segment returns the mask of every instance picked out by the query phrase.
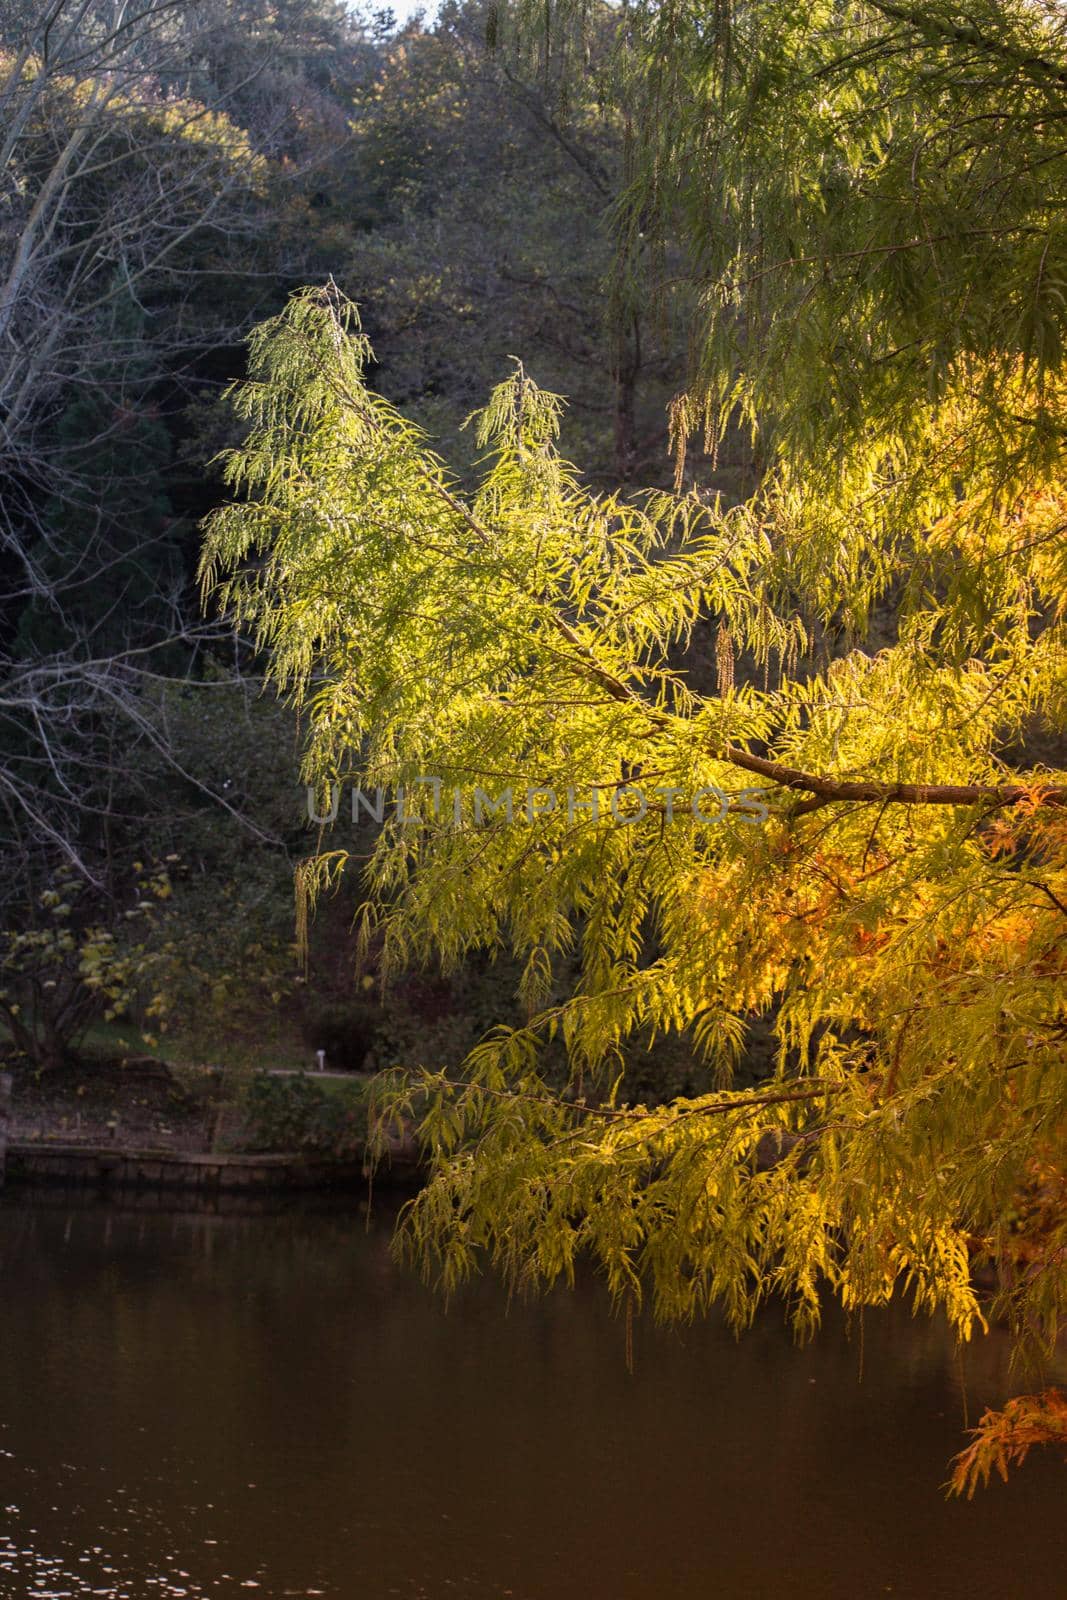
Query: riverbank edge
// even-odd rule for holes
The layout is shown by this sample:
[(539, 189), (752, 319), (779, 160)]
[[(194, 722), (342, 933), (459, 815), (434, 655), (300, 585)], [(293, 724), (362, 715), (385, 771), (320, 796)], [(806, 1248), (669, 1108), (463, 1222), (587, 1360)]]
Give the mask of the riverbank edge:
[(0, 1187), (39, 1186), (100, 1190), (168, 1191), (207, 1195), (222, 1193), (366, 1189), (372, 1178), (376, 1187), (415, 1188), (422, 1182), (422, 1169), (417, 1161), (397, 1158), (372, 1170), (364, 1159), (334, 1160), (297, 1153), (191, 1153), (162, 1150), (53, 1144), (8, 1140), (5, 1161), (0, 1140)]
[(60, 1188), (85, 1191), (171, 1192), (210, 1197), (216, 1194), (366, 1190), (372, 1182), (376, 1187), (411, 1190), (421, 1185), (425, 1174), (412, 1138), (402, 1133), (391, 1139), (384, 1159), (373, 1163), (358, 1144), (344, 1156), (306, 1149), (246, 1149), (180, 1148), (137, 1135), (121, 1140), (117, 1118), (107, 1124), (107, 1132), (74, 1139), (51, 1126), (27, 1135), (18, 1128), (13, 1105), (14, 1075), (0, 1069), (0, 1191), (6, 1186)]
[(399, 1149), (372, 1170), (364, 1155), (341, 1159), (298, 1152), (196, 1152), (146, 1147), (13, 1139), (8, 1135), (13, 1080), (9, 1073), (0, 1073), (0, 1186), (40, 1186), (95, 1190), (170, 1191), (206, 1195), (222, 1193), (364, 1189), (371, 1181), (389, 1188), (416, 1188), (422, 1179), (421, 1165), (412, 1153)]

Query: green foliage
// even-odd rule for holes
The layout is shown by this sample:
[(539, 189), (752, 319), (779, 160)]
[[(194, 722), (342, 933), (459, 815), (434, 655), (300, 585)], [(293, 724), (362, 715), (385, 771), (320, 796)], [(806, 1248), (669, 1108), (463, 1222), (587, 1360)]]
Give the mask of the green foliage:
[(361, 1153), (367, 1139), (367, 1106), (363, 1085), (327, 1088), (305, 1075), (255, 1074), (248, 1088), (244, 1104), (250, 1148), (286, 1152), (302, 1150), (341, 1159), (352, 1159)]
[[(1061, 10), (1017, 0), (818, 3), (800, 8), (788, 0), (754, 6), (673, 0), (633, 7), (619, 36), (617, 70), (633, 106), (633, 178), (616, 214), (621, 276), (643, 267), (646, 294), (662, 295), (664, 277), (688, 276), (699, 292), (688, 389), (674, 408), (678, 447), (695, 431), (712, 445), (732, 422), (748, 429), (770, 472), (759, 503), (777, 531), (788, 534), (797, 588), (862, 639), (870, 610), (904, 579), (901, 546), (911, 553), (910, 592), (958, 592), (958, 661), (975, 651), (989, 614), (1011, 589), (1006, 567), (988, 563), (979, 586), (973, 559), (958, 566), (954, 537), (939, 537), (962, 492), (969, 537), (1012, 545), (1022, 502), (1055, 480), (1062, 449), (1060, 370), (1067, 327), (1067, 242), (1058, 201), (1066, 158), (1057, 131), (1067, 103), (1067, 27)], [(588, 8), (565, 0), (549, 31), (548, 53), (568, 51), (573, 30), (587, 27)], [(521, 34), (545, 36), (543, 8), (533, 1), (507, 8)], [(1063, 585), (1062, 546), (1045, 547), (1047, 586)], [(685, 270), (669, 254), (679, 237), (688, 257)]]
[(531, 74), (521, 63), (485, 52), (482, 6), (447, 6), (432, 31), (405, 29), (382, 55), (380, 70), (356, 101), (355, 142), (347, 172), (349, 206), (374, 210), (343, 252), (323, 263), (359, 302), (380, 363), (378, 387), (443, 443), (453, 466), (468, 471), (474, 443), (462, 420), (482, 400), (511, 353), (520, 353), (542, 384), (569, 395), (566, 444), (598, 480), (622, 479), (640, 465), (657, 476), (669, 471), (665, 410), (684, 345), (677, 331), (667, 333), (635, 307), (624, 319), (605, 289), (609, 212), (623, 185), (623, 142), (603, 73), (612, 24), (604, 17), (600, 43), (580, 83), (562, 99), (558, 74)]
[(145, 706), (152, 726), (165, 731), (166, 749), (150, 751), (140, 774), (152, 802), (140, 827), (145, 849), (156, 856), (181, 855), (172, 873), (173, 894), (154, 946), (166, 970), (173, 1024), (213, 1059), (220, 1036), (246, 1032), (255, 1035), (265, 1015), (282, 1010), (303, 988), (292, 935), (292, 852), (300, 847), (306, 825), (293, 772), (294, 721), (281, 707), (258, 694), (258, 682), (240, 682), (214, 660), (206, 660), (196, 681), (155, 684)]
[[(1065, 676), (1063, 520), (1044, 452), (1019, 451), (1010, 499), (1001, 477), (995, 519), (987, 481), (927, 473), (926, 520), (843, 542), (843, 499), (804, 506), (820, 530), (818, 585), (784, 463), (752, 501), (729, 511), (703, 496), (592, 497), (555, 448), (560, 405), (516, 370), (477, 420), (482, 482), (465, 496), (417, 430), (362, 381), (369, 352), (351, 309), (332, 291), (307, 291), (253, 337), (249, 381), (235, 395), (249, 438), (226, 467), (239, 500), (210, 519), (203, 582), (270, 654), (272, 680), (304, 709), (306, 779), (321, 794), (343, 780), (405, 792), (406, 820), (388, 815), (363, 875), (370, 897), (362, 927), (387, 979), (424, 960), (454, 968), (475, 950), (512, 952), (529, 1020), (489, 1032), (456, 1077), (436, 1069), (385, 1079), (380, 1126), (417, 1119), (432, 1178), (407, 1211), (400, 1240), (450, 1287), (487, 1259), (517, 1285), (570, 1279), (580, 1255), (595, 1261), (617, 1301), (685, 1319), (718, 1300), (740, 1329), (771, 1295), (783, 1298), (799, 1334), (815, 1328), (826, 1288), (850, 1308), (881, 1304), (905, 1287), (921, 1311), (943, 1310), (962, 1339), (986, 1323), (971, 1266), (993, 1261), (1002, 1284), (994, 1309), (1029, 1348), (1051, 1348), (1067, 1302), (1064, 1211), (1019, 1208), (1019, 1198), (1063, 1158), (1067, 1080), (1067, 773), (1009, 764), (1031, 722), (1061, 717)], [(709, 1074), (706, 1091), (659, 1106), (625, 1102), (618, 1081), (626, 1043), (680, 1034)], [(896, 642), (817, 662), (804, 615), (825, 629), (889, 589), (902, 595)], [(762, 1017), (777, 1039), (776, 1077), (754, 1089), (728, 1086), (752, 1019)], [(470, 788), (555, 791), (539, 817), (475, 814)], [(712, 628), (720, 644), (719, 692), (699, 693), (685, 673), (685, 649)], [(927, 409), (923, 462), (939, 462), (965, 396)], [(307, 893), (334, 882), (349, 858), (335, 832), (302, 876)], [(712, 785), (726, 797), (719, 822), (702, 821), (687, 799)], [(427, 773), (461, 796), (436, 815)], [(544, 1069), (548, 1045), (566, 1052), (564, 1087)], [(734, 650), (756, 663), (756, 681), (733, 682)], [(563, 801), (601, 794), (599, 816)], [(1058, 386), (1044, 376), (1045, 403), (1060, 405)], [(886, 518), (903, 504), (890, 483)], [(635, 814), (634, 785), (652, 802)], [(917, 550), (933, 557), (915, 580)]]
[(164, 1002), (168, 1025), (179, 1027), (188, 1043), (196, 1043), (202, 1055), (216, 1055), (219, 1039), (263, 1030), (265, 1018), (291, 1001), (300, 981), (291, 934), (291, 894), (285, 897), (287, 927), (282, 931), (265, 922), (261, 893), (276, 901), (280, 886), (275, 872), (265, 882), (241, 883), (219, 878), (206, 885), (178, 877), (173, 905), (146, 945), (145, 955), (155, 975), (157, 994), (152, 997), (141, 984), (138, 995), (151, 1008)]
[(0, 1012), (17, 1053), (40, 1069), (55, 1068), (68, 1059), (93, 1018), (102, 1015), (106, 1022), (126, 1014), (139, 999), (144, 1043), (156, 1043), (151, 1027), (164, 1026), (170, 1000), (160, 984), (160, 954), (151, 947), (151, 929), (159, 918), (160, 906), (172, 893), (167, 863), (146, 867), (139, 861), (132, 866), (134, 900), (122, 914), (119, 934), (108, 927), (103, 906), (85, 904), (91, 897), (85, 885), (71, 870), (58, 870), (49, 888), (42, 891), (27, 923), (0, 932)]

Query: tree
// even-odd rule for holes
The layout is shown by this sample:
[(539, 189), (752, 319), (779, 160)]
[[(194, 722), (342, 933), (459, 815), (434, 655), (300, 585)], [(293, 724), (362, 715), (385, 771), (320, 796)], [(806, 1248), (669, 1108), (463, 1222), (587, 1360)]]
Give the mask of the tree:
[[(1025, 761), (1020, 742), (1035, 720), (1063, 717), (1063, 536), (1059, 495), (1027, 442), (993, 504), (985, 481), (960, 494), (961, 396), (928, 404), (920, 461), (927, 475), (924, 525), (868, 521), (856, 532), (862, 563), (842, 535), (843, 503), (826, 502), (820, 581), (812, 580), (811, 532), (785, 455), (754, 500), (729, 510), (702, 494), (593, 497), (555, 448), (561, 405), (518, 370), (495, 391), (478, 424), (485, 475), (467, 497), (415, 427), (364, 383), (369, 350), (350, 308), (333, 289), (306, 292), (253, 336), (249, 381), (236, 392), (249, 443), (228, 459), (235, 500), (209, 520), (203, 583), (270, 654), (272, 677), (306, 717), (305, 778), (325, 800), (343, 785), (404, 792), (368, 863), (364, 938), (380, 941), (385, 976), (424, 960), (454, 966), (472, 949), (511, 950), (522, 959), (526, 1024), (489, 1033), (456, 1080), (429, 1069), (386, 1086), (384, 1106), (419, 1121), (432, 1176), (406, 1213), (401, 1237), (450, 1287), (486, 1258), (518, 1285), (570, 1279), (580, 1256), (597, 1263), (618, 1303), (684, 1319), (719, 1301), (740, 1329), (772, 1293), (785, 1299), (799, 1334), (814, 1330), (827, 1287), (850, 1308), (882, 1304), (905, 1285), (922, 1311), (944, 1310), (962, 1340), (995, 1315), (1032, 1351), (1054, 1343), (1067, 1304), (1067, 1215), (1063, 1161), (1067, 1075), (1067, 774)], [(618, 1093), (620, 1046), (637, 1033), (683, 1032), (707, 1064), (707, 1093), (662, 1105), (624, 1104)], [(872, 586), (901, 593), (897, 639), (876, 654), (854, 648), (819, 665), (803, 615), (853, 613)], [(748, 1026), (771, 1016), (779, 1052), (772, 1081), (730, 1088)], [(710, 627), (717, 633), (718, 692), (698, 693), (677, 653)], [(1059, 407), (1056, 376), (1015, 364), (1015, 407)], [(310, 896), (346, 868), (346, 850), (326, 847), (303, 872)], [(993, 1266), (1000, 1285), (989, 1309), (974, 1284), (975, 1266)], [(757, 663), (755, 681), (734, 680), (739, 649)], [(561, 992), (560, 974), (576, 953), (580, 977)]]
[[(193, 429), (188, 402), (220, 391), (210, 365), (317, 263), (307, 262), (305, 179), (332, 160), (348, 136), (346, 97), (368, 68), (362, 31), (333, 0), (250, 1), (237, 7), (194, 0), (50, 0), (47, 5), (0, 4), (0, 146), (5, 174), (0, 232), (0, 846), (13, 863), (0, 897), (28, 915), (62, 860), (105, 891), (117, 829), (146, 810), (144, 770), (168, 746), (167, 728), (155, 715), (161, 678), (196, 682), (214, 644), (233, 642), (198, 619), (192, 594), (188, 479), (177, 478)], [(194, 518), (205, 509), (203, 460), (195, 461)], [(186, 776), (173, 749), (170, 783)]]
[(473, 448), (462, 423), (485, 397), (511, 351), (518, 352), (543, 383), (568, 395), (567, 446), (597, 483), (670, 481), (666, 409), (684, 359), (684, 336), (676, 319), (654, 314), (608, 282), (610, 217), (626, 185), (625, 123), (612, 97), (610, 13), (601, 15), (580, 82), (566, 85), (556, 65), (544, 73), (486, 47), (492, 10), (479, 0), (444, 5), (431, 31), (413, 22), (383, 48), (378, 71), (356, 99), (351, 154), (335, 178), (333, 204), (360, 221), (340, 250), (322, 264), (359, 304), (379, 362), (378, 386), (445, 445), (457, 467)]
[[(144, 1026), (161, 1024), (171, 1003), (160, 985), (162, 957), (142, 935), (156, 924), (157, 903), (169, 899), (171, 888), (167, 864), (135, 862), (127, 870), (127, 904), (119, 937), (94, 917), (99, 911), (84, 880), (62, 866), (19, 927), (0, 929), (0, 1016), (13, 1053), (32, 1064), (37, 1071), (54, 1070), (70, 1059), (93, 1018), (102, 1014), (108, 1021), (125, 1014), (135, 1002), (139, 991), (150, 991), (141, 1008)], [(145, 1042), (154, 1043), (154, 1035), (144, 1034)]]

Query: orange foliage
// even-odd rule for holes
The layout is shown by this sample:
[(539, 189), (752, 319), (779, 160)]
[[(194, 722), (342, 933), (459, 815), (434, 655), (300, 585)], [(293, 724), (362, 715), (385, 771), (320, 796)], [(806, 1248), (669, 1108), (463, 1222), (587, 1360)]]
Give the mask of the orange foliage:
[(1009, 1468), (1021, 1465), (1034, 1445), (1059, 1444), (1067, 1453), (1067, 1394), (1058, 1389), (1049, 1389), (1039, 1394), (1016, 1397), (999, 1410), (987, 1409), (972, 1434), (972, 1441), (954, 1460), (948, 1487), (953, 1494), (972, 1497), (979, 1484), (987, 1486), (993, 1469), (1007, 1482)]

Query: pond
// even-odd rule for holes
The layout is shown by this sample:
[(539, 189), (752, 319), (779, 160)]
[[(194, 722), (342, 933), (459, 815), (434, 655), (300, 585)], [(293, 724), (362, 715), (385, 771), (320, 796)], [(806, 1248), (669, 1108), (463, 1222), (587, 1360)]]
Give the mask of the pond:
[(497, 1284), (481, 1282), (449, 1309), (390, 1260), (388, 1215), (306, 1210), (258, 1214), (150, 1210), (8, 1197), (0, 1208), (0, 1594), (3, 1600), (207, 1596), (533, 1600), (971, 1600), (975, 1594), (1061, 1600), (1067, 1590), (1063, 1466), (1042, 1458), (971, 1504), (947, 1503), (939, 1489), (965, 1420), (1009, 1392), (1008, 1351), (1000, 1336), (982, 1342), (961, 1364), (943, 1329), (893, 1309), (849, 1331), (834, 1317), (816, 1344), (798, 1352), (775, 1313), (739, 1343), (716, 1322), (676, 1331), (636, 1328), (633, 1373), (627, 1371), (624, 1334), (595, 1285), (509, 1309)]

